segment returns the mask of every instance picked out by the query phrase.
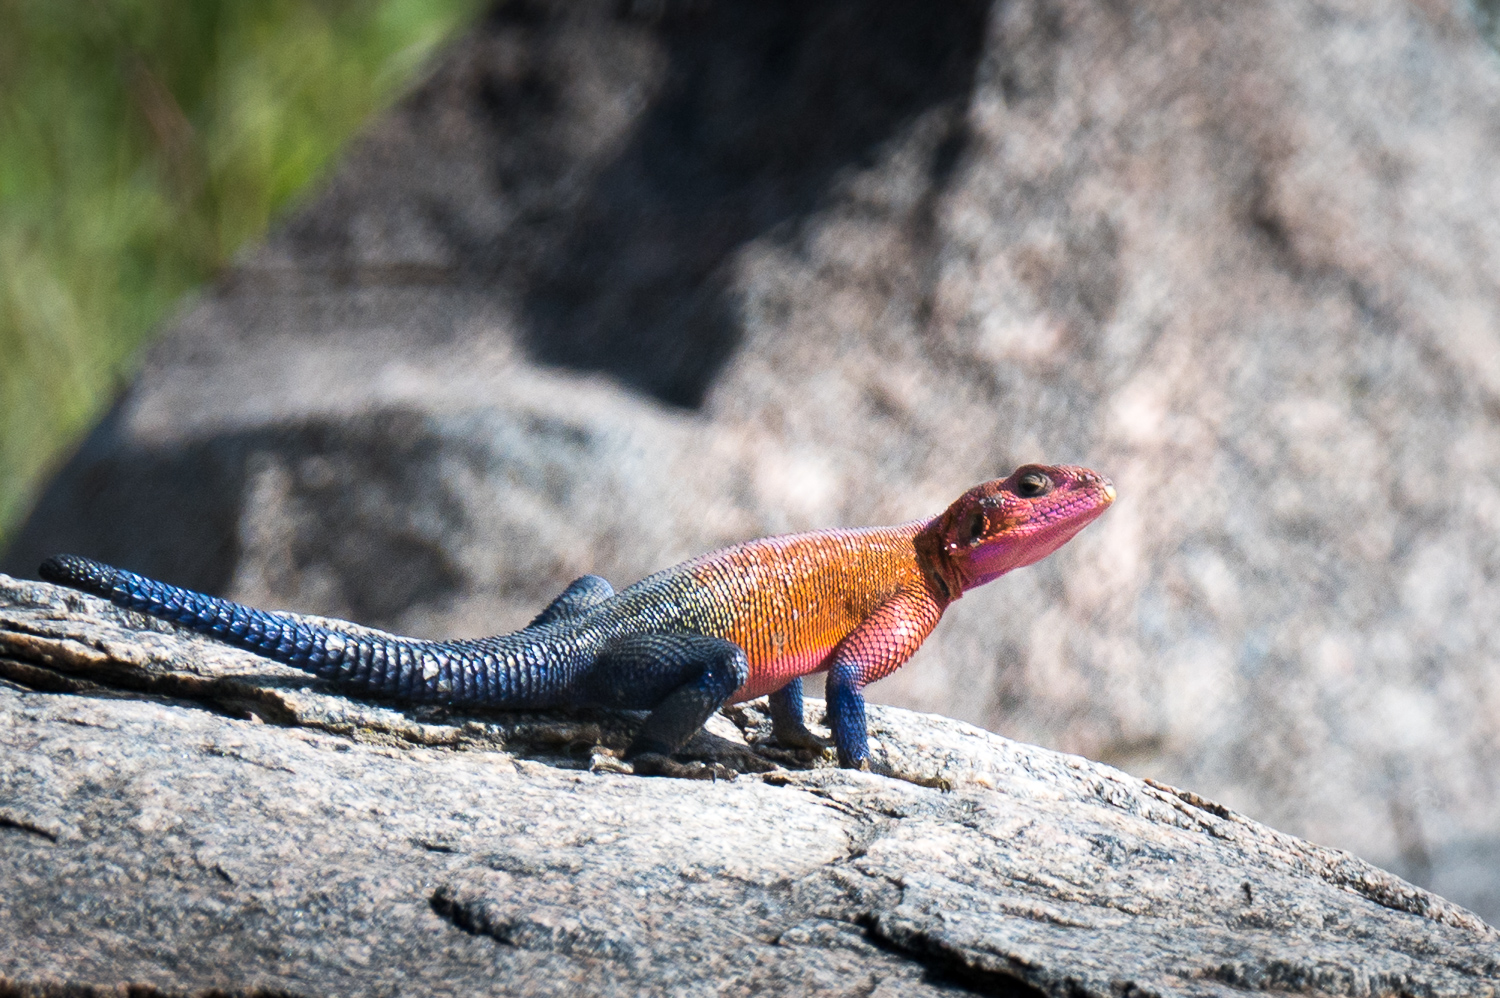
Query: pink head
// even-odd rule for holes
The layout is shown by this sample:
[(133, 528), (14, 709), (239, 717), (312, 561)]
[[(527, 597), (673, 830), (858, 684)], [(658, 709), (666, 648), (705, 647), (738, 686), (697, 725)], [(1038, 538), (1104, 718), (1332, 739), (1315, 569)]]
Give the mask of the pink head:
[(944, 512), (929, 522), (916, 539), (917, 547), (930, 573), (951, 598), (1017, 568), (1030, 565), (1054, 552), (1112, 504), (1116, 492), (1109, 479), (1082, 467), (1023, 465), (1006, 478), (990, 481), (968, 490)]

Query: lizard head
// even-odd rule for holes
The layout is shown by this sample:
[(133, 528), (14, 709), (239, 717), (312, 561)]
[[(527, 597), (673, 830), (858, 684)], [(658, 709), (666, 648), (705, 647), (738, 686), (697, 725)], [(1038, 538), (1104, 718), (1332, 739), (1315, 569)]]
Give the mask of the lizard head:
[(1113, 503), (1116, 492), (1109, 479), (1082, 467), (1023, 465), (1006, 478), (986, 482), (967, 491), (922, 530), (916, 545), (934, 582), (953, 597), (1020, 567), (1033, 564), (1059, 548)]

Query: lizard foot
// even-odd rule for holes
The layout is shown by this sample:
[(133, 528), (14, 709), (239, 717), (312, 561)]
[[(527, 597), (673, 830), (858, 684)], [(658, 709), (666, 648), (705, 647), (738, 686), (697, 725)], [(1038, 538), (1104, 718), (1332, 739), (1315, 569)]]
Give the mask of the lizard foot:
[(601, 751), (596, 749), (591, 758), (589, 770), (595, 773), (608, 773), (624, 775), (633, 775), (634, 771), (630, 764), (620, 759), (617, 755), (606, 750)]
[(765, 757), (790, 766), (807, 766), (829, 757), (829, 751), (833, 746), (832, 741), (818, 736), (804, 726), (800, 725), (790, 728), (785, 727), (773, 731), (768, 738), (758, 739), (752, 743), (755, 751)]
[(831, 740), (817, 735), (806, 727), (801, 725), (790, 728), (781, 728), (773, 730), (772, 741), (781, 748), (801, 750), (809, 753), (815, 758), (821, 755), (834, 744)]
[(635, 774), (641, 776), (661, 776), (680, 779), (721, 780), (732, 781), (739, 775), (737, 771), (719, 763), (679, 762), (664, 754), (647, 752), (635, 756), (631, 761)]

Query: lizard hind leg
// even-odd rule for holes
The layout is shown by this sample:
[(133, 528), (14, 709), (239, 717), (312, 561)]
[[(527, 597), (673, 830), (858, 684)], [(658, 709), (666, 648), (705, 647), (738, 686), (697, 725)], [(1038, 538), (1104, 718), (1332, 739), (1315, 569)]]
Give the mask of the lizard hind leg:
[(586, 684), (589, 701), (604, 706), (651, 710), (648, 716), (626, 752), (627, 760), (646, 755), (668, 756), (682, 747), (748, 678), (748, 660), (742, 648), (728, 640), (696, 634), (635, 634), (612, 639), (600, 650)]
[(615, 591), (608, 581), (598, 575), (585, 575), (576, 579), (528, 624), (524, 630), (534, 629), (579, 616), (598, 605), (609, 600), (615, 595)]

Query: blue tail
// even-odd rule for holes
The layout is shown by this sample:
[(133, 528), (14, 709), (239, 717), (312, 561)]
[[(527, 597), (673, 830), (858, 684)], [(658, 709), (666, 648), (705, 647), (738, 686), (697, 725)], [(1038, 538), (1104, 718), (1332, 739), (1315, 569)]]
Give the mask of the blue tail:
[(83, 557), (62, 554), (46, 560), (38, 569), (42, 579), (94, 594), (124, 608), (140, 611), (327, 679), (353, 692), (408, 701), (507, 707), (545, 707), (573, 701), (578, 671), (588, 662), (573, 650), (560, 656), (548, 641), (524, 632), (479, 640), (438, 642), (374, 634), (305, 622), (289, 614), (261, 611), (227, 600), (177, 587)]
[(256, 610), (233, 602), (163, 583), (80, 556), (62, 555), (47, 559), (38, 570), (45, 581), (63, 584), (107, 599), (119, 606), (149, 614), (296, 667), (319, 673), (329, 659), (326, 630), (312, 627), (286, 615)]
[(424, 667), (428, 642), (379, 638), (306, 623), (286, 614), (257, 610), (231, 601), (177, 587), (79, 556), (61, 555), (46, 560), (38, 570), (43, 579), (94, 594), (124, 608), (140, 611), (366, 693), (416, 700), (448, 699), (438, 693), (451, 691), (451, 684)]

